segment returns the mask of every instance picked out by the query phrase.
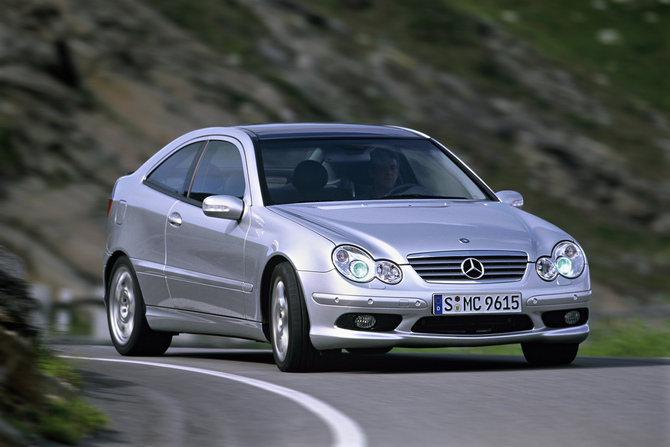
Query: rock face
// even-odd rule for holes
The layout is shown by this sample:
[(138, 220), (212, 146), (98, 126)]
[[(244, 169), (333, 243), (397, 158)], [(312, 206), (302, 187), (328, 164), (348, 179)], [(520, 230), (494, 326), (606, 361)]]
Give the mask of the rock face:
[[(233, 16), (220, 23), (222, 35), (232, 28), (244, 34), (248, 53), (223, 47), (211, 48), (146, 3), (129, 0), (0, 0), (0, 199), (0, 242), (23, 257), (28, 279), (57, 288), (87, 288), (101, 283), (101, 256), (105, 242), (105, 210), (114, 179), (133, 169), (170, 140), (194, 128), (257, 122), (294, 121), (328, 121), (402, 125), (419, 129), (450, 145), (497, 189), (515, 188), (532, 197), (527, 206), (547, 218), (580, 223), (576, 236), (586, 245), (591, 263), (600, 264), (608, 273), (597, 280), (625, 294), (643, 289), (645, 297), (664, 292), (666, 285), (653, 286), (669, 267), (670, 225), (670, 132), (668, 117), (640, 101), (593, 81), (597, 76), (577, 75), (549, 60), (492, 24), (448, 9), (435, 14), (468, 31), (461, 36), (447, 33), (442, 25), (408, 28), (407, 35), (417, 52), (370, 28), (319, 13), (308, 1), (231, 0), (227, 4)], [(643, 261), (646, 267), (643, 276), (630, 275), (629, 251), (590, 234), (602, 228), (652, 236), (659, 254)], [(474, 67), (451, 71), (443, 59), (463, 57), (465, 47)], [(341, 2), (353, 14), (364, 13), (374, 1)], [(418, 47), (439, 39), (442, 53), (425, 56)]]

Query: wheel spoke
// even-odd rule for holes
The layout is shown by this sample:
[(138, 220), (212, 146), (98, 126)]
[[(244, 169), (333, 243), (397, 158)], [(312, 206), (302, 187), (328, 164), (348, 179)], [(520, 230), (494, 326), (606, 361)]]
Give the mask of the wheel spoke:
[(286, 357), (288, 351), (289, 341), (288, 307), (286, 297), (284, 281), (279, 280), (276, 284), (273, 293), (272, 305), (273, 325), (273, 341), (278, 357), (283, 361)]
[(111, 328), (114, 336), (118, 343), (123, 344), (128, 343), (134, 328), (134, 319), (136, 298), (135, 297), (133, 280), (129, 271), (124, 268), (120, 268), (116, 273), (113, 280), (112, 288), (113, 292), (110, 297), (110, 314), (109, 316)]

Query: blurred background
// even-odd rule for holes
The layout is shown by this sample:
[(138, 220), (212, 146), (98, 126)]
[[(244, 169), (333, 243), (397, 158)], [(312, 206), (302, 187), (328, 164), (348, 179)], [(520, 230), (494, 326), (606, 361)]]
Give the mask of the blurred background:
[(583, 245), (591, 266), (594, 293), (593, 318), (630, 319), (668, 328), (670, 311), (670, 0), (563, 0), (555, 3), (530, 0), (113, 0), (0, 0), (0, 246), (17, 256), (37, 298), (43, 303), (46, 321), (53, 331), (108, 339), (101, 298), (102, 255), (105, 243), (107, 200), (115, 181), (180, 134), (200, 127), (273, 122), (342, 122), (409, 126), (437, 138), (464, 159), (495, 190), (516, 189), (526, 197), (524, 209), (561, 226)]

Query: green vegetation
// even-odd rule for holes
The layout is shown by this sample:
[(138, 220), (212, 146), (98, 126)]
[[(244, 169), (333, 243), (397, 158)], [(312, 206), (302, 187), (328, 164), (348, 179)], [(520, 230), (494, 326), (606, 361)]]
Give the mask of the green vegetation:
[[(79, 443), (86, 436), (104, 428), (110, 423), (106, 415), (79, 397), (75, 397), (67, 400), (55, 397), (48, 397), (43, 407), (35, 417), (37, 431), (46, 438), (59, 442), (72, 445)], [(54, 356), (45, 348), (39, 348), (37, 358), (38, 366), (41, 371), (55, 377), (61, 381), (74, 387), (79, 387), (82, 383), (82, 379), (76, 372), (75, 368), (71, 362)], [(25, 431), (26, 427), (24, 422), (23, 426), (19, 425), (18, 428)]]
[(101, 412), (84, 401), (80, 398), (68, 400), (64, 400), (53, 398), (49, 398), (46, 403), (44, 409), (39, 418), (39, 431), (46, 438), (67, 444), (74, 445), (80, 442), (82, 438), (88, 434), (99, 430), (105, 427), (108, 423), (107, 417)]
[(670, 91), (670, 79), (667, 69), (670, 64), (670, 54), (667, 50), (670, 43), (670, 2), (663, 0), (640, 0), (632, 1), (610, 0), (563, 0), (559, 2), (539, 2), (531, 0), (443, 0), (465, 10), (486, 17), (531, 42), (535, 48), (577, 70), (594, 74), (598, 82), (605, 84), (612, 83), (618, 89), (635, 94), (664, 111), (670, 112), (670, 95), (658, 93)]
[(55, 377), (60, 381), (76, 388), (80, 387), (82, 384), (81, 377), (77, 374), (74, 366), (70, 361), (54, 356), (48, 348), (44, 347), (39, 347), (37, 350), (37, 360), (38, 368), (44, 373)]
[(233, 65), (240, 64), (252, 68), (258, 68), (264, 65), (263, 61), (257, 54), (255, 46), (257, 37), (267, 32), (257, 19), (253, 16), (249, 10), (236, 1), (214, 0), (200, 0), (196, 2), (180, 0), (145, 0), (168, 18), (200, 39), (209, 46), (226, 55), (229, 63)]
[[(319, 13), (346, 23), (353, 38), (368, 40), (374, 46), (394, 45), (416, 62), (467, 79), (471, 86), (482, 92), (503, 96), (519, 97), (532, 102), (538, 101), (491, 58), (491, 51), (483, 40), (492, 30), (475, 15), (470, 14), (448, 1), (414, 0), (345, 2), (338, 0), (323, 0), (309, 4)], [(348, 52), (365, 57), (366, 46), (359, 46)], [(358, 6), (342, 7), (343, 5), (362, 4)], [(416, 82), (416, 77), (411, 77), (408, 82)], [(408, 66), (409, 71), (416, 67)]]
[(561, 119), (578, 133), (582, 133), (613, 148), (629, 161), (628, 167), (633, 175), (662, 182), (667, 176), (667, 163), (661, 162), (666, 158), (660, 149), (649, 144), (648, 126), (650, 122), (663, 119), (653, 108), (670, 114), (670, 95), (662, 93), (670, 90), (670, 26), (670, 0), (640, 0), (636, 1), (618, 0), (569, 0), (558, 2), (534, 2), (530, 0), (442, 0), (461, 10), (484, 19), (521, 38), (540, 53), (569, 70), (574, 81), (588, 88), (591, 94), (606, 106), (616, 129), (596, 123), (591, 116), (563, 113)]
[(589, 356), (628, 357), (670, 357), (670, 320), (655, 324), (638, 319), (604, 319), (593, 324), (592, 333), (580, 349), (580, 355)]

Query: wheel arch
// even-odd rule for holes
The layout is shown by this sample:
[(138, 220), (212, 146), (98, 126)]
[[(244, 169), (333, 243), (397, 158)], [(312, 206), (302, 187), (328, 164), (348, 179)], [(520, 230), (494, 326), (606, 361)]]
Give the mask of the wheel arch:
[(108, 302), (108, 296), (109, 280), (110, 282), (113, 267), (117, 260), (122, 257), (128, 257), (127, 254), (121, 251), (116, 251), (108, 258), (105, 264), (104, 269), (103, 277), (104, 297), (104, 301), (107, 306)]
[[(295, 267), (288, 257), (278, 254), (269, 259), (264, 268), (261, 279), (260, 294), (260, 304), (262, 327), (263, 333), (268, 340), (271, 340), (270, 335), (270, 326), (269, 322), (270, 306), (270, 299), (272, 283), (272, 275), (275, 268), (281, 263), (285, 262), (289, 263), (295, 272)], [(302, 287), (299, 276), (296, 274), (299, 287)]]

